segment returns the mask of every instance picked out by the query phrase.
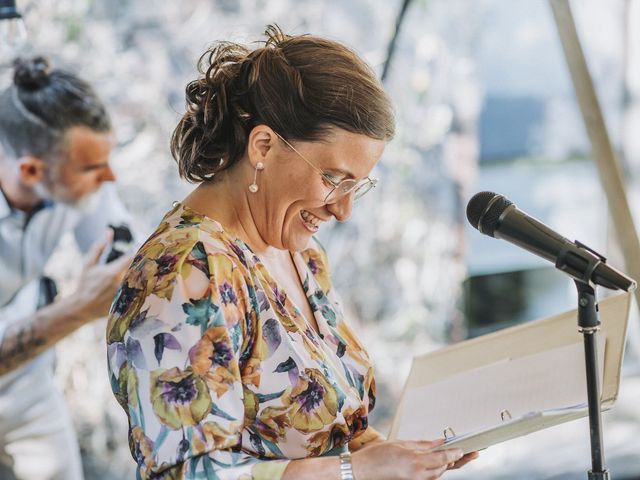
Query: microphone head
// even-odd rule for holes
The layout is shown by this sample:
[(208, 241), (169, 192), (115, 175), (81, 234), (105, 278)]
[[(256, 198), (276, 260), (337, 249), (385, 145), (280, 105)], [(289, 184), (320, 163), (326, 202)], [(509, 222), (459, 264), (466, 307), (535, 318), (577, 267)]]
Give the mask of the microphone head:
[(468, 203), (466, 211), (467, 218), (471, 225), (482, 233), (494, 237), (494, 233), (498, 225), (499, 218), (506, 209), (514, 204), (503, 196), (493, 192), (486, 191), (475, 194)]

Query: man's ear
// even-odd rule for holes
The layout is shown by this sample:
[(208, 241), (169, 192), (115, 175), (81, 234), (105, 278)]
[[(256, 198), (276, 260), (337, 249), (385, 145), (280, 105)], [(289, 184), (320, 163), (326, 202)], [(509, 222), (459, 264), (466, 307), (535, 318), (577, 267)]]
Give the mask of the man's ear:
[(253, 128), (249, 134), (247, 142), (247, 151), (250, 162), (255, 167), (258, 162), (264, 162), (267, 154), (273, 145), (276, 136), (273, 130), (266, 125), (260, 124)]
[(21, 182), (30, 187), (35, 186), (43, 180), (45, 173), (45, 164), (43, 160), (38, 157), (28, 155), (18, 158), (19, 177)]

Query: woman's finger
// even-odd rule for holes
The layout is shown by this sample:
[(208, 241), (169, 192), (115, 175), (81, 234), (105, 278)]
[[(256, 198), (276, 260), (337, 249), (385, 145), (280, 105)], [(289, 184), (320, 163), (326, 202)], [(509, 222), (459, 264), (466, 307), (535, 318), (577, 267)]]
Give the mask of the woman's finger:
[(438, 479), (445, 473), (447, 469), (447, 465), (442, 465), (444, 466), (433, 468), (431, 468), (426, 471), (426, 479), (429, 480), (434, 480)]
[(465, 455), (459, 460), (455, 462), (454, 462), (453, 466), (449, 467), (449, 469), (457, 469), (478, 458), (480, 454), (476, 451), (477, 452), (471, 452)]
[(449, 464), (454, 463), (463, 458), (463, 451), (459, 449), (448, 449), (437, 452), (432, 452), (427, 454), (424, 459), (426, 469), (433, 468), (438, 468), (442, 467), (446, 469)]
[(403, 446), (407, 446), (410, 448), (415, 448), (415, 449), (428, 451), (438, 447), (444, 444), (444, 438), (439, 438), (441, 439), (429, 440), (402, 441)]

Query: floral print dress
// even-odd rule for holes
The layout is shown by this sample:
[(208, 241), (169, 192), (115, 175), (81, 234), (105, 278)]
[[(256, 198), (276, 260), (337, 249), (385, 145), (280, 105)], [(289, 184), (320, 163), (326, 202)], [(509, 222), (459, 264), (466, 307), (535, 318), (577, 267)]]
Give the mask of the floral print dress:
[(375, 390), (372, 364), (365, 350), (346, 324), (331, 285), (325, 252), (318, 246), (291, 255), (320, 331), (316, 332), (246, 244), (228, 234), (219, 223), (178, 203), (167, 215), (136, 256), (112, 305), (107, 330), (109, 373), (114, 394), (129, 417), (129, 445), (137, 466), (138, 479), (221, 479), (225, 480), (280, 479), (289, 459), (323, 455), (362, 435), (368, 426), (367, 417), (374, 404)]

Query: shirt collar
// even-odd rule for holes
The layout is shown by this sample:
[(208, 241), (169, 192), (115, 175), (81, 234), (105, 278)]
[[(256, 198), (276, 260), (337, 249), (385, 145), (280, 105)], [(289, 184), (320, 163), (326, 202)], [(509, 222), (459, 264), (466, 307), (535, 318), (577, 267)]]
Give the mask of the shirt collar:
[[(23, 213), (21, 214), (27, 215), (22, 212), (16, 210), (11, 207), (4, 193), (0, 187), (0, 221), (10, 216)], [(29, 217), (31, 217), (41, 210), (46, 208), (53, 207), (54, 202), (48, 200), (44, 200), (30, 213)]]

